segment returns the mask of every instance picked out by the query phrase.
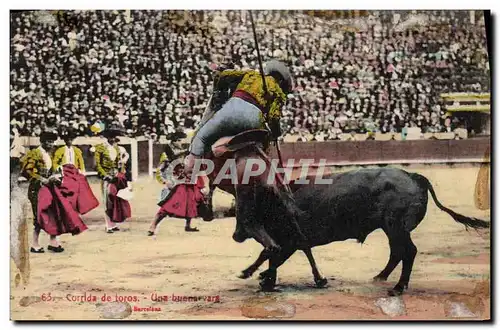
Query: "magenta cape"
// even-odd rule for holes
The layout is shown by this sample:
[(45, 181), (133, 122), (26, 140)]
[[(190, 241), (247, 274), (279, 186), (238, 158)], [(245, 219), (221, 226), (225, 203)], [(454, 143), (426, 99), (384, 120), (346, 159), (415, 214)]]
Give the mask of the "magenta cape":
[(122, 173), (118, 173), (114, 180), (108, 185), (106, 207), (106, 213), (112, 222), (120, 223), (131, 217), (131, 207), (129, 202), (117, 196), (118, 191), (127, 187), (127, 181), (125, 175)]
[(63, 165), (63, 178), (61, 187), (67, 194), (67, 198), (76, 211), (81, 214), (85, 214), (99, 206), (99, 203), (92, 191), (85, 176), (79, 172), (77, 168), (72, 165)]
[(199, 178), (196, 184), (183, 183), (175, 186), (172, 190), (164, 203), (160, 205), (161, 207), (158, 213), (180, 218), (194, 218), (198, 216), (198, 209), (197, 211), (198, 204), (204, 202), (204, 197), (200, 190), (204, 187), (203, 179)]

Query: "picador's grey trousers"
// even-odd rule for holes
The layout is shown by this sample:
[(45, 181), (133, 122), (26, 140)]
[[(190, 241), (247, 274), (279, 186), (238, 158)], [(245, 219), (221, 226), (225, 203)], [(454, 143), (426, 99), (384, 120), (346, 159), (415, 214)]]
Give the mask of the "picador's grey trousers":
[(259, 108), (237, 97), (234, 97), (229, 99), (221, 109), (215, 113), (213, 117), (204, 124), (199, 130), (194, 138), (190, 147), (190, 152), (197, 156), (201, 156), (210, 151), (211, 146), (221, 137), (235, 135), (246, 130), (261, 128), (261, 112)]

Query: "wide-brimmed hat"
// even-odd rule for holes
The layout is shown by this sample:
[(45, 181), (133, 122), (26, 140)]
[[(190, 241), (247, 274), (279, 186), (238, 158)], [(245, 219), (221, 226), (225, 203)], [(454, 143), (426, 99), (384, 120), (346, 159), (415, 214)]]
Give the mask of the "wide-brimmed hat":
[(60, 138), (64, 140), (70, 139), (73, 140), (78, 136), (77, 132), (72, 128), (70, 128), (64, 131), (60, 134)]
[(58, 136), (57, 135), (55, 132), (49, 131), (45, 131), (40, 134), (40, 142), (52, 141), (56, 141)]
[(109, 127), (102, 132), (102, 135), (105, 137), (115, 137), (125, 135), (126, 133), (125, 129), (119, 125), (115, 123), (112, 123)]
[(285, 94), (291, 93), (293, 89), (293, 82), (291, 73), (289, 69), (283, 62), (276, 60), (271, 60), (265, 63), (264, 71), (265, 75), (269, 75), (278, 74), (282, 79), (280, 86)]

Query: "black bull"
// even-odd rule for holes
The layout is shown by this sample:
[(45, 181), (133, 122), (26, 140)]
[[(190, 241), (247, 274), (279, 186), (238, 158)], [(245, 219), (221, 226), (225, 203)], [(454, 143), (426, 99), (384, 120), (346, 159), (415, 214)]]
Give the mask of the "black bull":
[(403, 261), (402, 273), (398, 282), (389, 294), (401, 294), (408, 285), (417, 249), (411, 238), (410, 232), (417, 227), (426, 214), (429, 191), (439, 209), (448, 213), (456, 221), (470, 228), (488, 228), (489, 222), (461, 215), (442, 205), (438, 200), (431, 184), (425, 176), (392, 168), (382, 169), (362, 169), (324, 177), (333, 179), (333, 183), (320, 185), (314, 184), (292, 186), (296, 205), (301, 211), (298, 222), (308, 241), (309, 247), (297, 247), (287, 217), (297, 210), (290, 210), (290, 203), (283, 203), (268, 189), (264, 187), (253, 188), (258, 190), (254, 197), (255, 213), (256, 218), (249, 222), (240, 212), (242, 208), (248, 209), (253, 204), (242, 195), (237, 202), (237, 229), (232, 238), (241, 243), (250, 236), (244, 232), (246, 227), (255, 220), (260, 222), (281, 247), (279, 253), (263, 250), (254, 264), (243, 271), (240, 277), (248, 278), (269, 258), (269, 268), (260, 274), (262, 290), (272, 290), (276, 282), (277, 269), (298, 249), (303, 250), (309, 259), (316, 284), (323, 287), (326, 283), (326, 279), (322, 278), (317, 268), (310, 248), (348, 239), (355, 239), (362, 243), (370, 233), (380, 228), (387, 234), (390, 246), (390, 256), (387, 265), (373, 280), (385, 281), (398, 264)]

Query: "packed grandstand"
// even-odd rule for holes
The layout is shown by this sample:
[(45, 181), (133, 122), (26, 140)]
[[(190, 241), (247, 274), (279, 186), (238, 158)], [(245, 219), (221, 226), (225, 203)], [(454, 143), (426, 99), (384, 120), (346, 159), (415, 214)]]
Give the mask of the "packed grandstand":
[[(76, 128), (81, 136), (92, 136), (91, 126), (98, 121), (103, 123), (120, 122), (130, 136), (144, 136), (154, 139), (165, 137), (174, 138), (178, 132), (196, 128), (212, 92), (211, 85), (215, 70), (229, 67), (258, 69), (258, 63), (251, 28), (245, 11), (98, 11), (86, 10), (49, 13), (30, 11), (11, 13), (10, 100), (11, 126), (24, 136), (37, 136), (46, 129), (54, 127), (61, 132), (70, 127)], [(373, 11), (350, 17), (326, 17), (300, 11), (258, 11), (255, 16), (263, 59), (277, 58), (289, 64), (295, 79), (295, 92), (290, 95), (283, 115), (282, 124), (285, 135), (299, 136), (301, 140), (338, 140), (342, 133), (397, 133), (417, 127), (422, 133), (452, 132), (458, 128), (467, 129), (470, 135), (476, 133), (460, 116), (451, 116), (441, 95), (445, 93), (490, 93), (490, 77), (483, 12), (457, 11)]]

